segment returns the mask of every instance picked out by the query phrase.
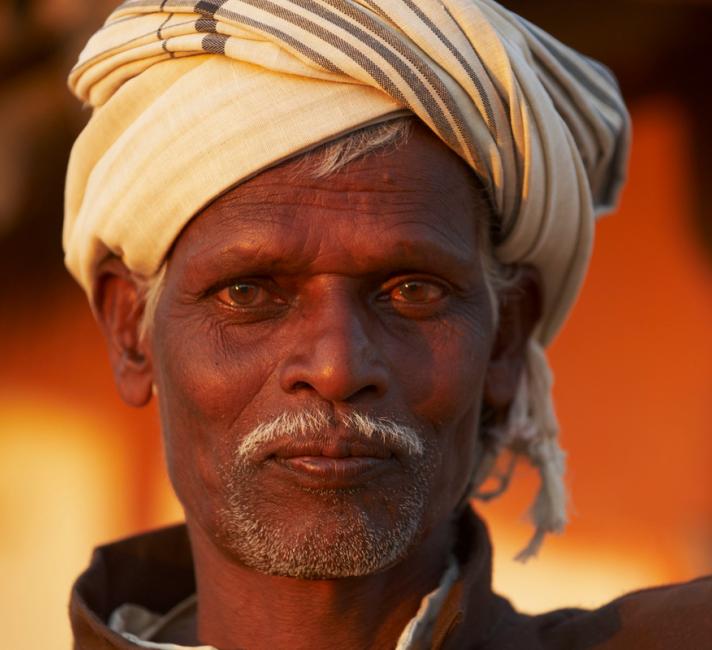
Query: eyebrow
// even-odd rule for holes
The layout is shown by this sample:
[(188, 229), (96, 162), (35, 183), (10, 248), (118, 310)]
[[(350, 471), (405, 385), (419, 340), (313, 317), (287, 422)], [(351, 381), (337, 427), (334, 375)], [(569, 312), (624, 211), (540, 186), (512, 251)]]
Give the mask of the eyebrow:
[[(317, 257), (329, 256), (329, 252), (309, 256), (298, 246), (283, 248), (274, 246), (274, 241), (271, 237), (259, 242), (253, 240), (249, 243), (233, 242), (224, 247), (202, 247), (188, 258), (187, 267), (201, 274), (235, 276), (242, 274), (259, 275), (295, 275), (308, 271)], [(379, 251), (365, 249), (353, 268), (353, 275), (363, 275), (399, 272), (428, 272), (453, 278), (477, 267), (477, 252), (464, 243), (453, 246), (452, 241), (445, 245), (433, 240), (426, 242), (412, 240), (394, 240), (385, 251), (382, 247)]]

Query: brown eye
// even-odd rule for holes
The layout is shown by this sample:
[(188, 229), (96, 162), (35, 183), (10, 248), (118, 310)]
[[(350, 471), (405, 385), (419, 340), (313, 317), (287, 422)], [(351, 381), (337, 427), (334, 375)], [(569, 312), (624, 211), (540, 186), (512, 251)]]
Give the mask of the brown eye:
[(217, 294), (219, 299), (229, 305), (242, 307), (257, 306), (262, 304), (269, 300), (269, 296), (266, 290), (258, 285), (246, 282), (237, 282), (223, 289)]
[(415, 304), (427, 304), (435, 302), (443, 298), (445, 292), (442, 287), (434, 283), (420, 280), (408, 280), (396, 286), (390, 293), (391, 299), (397, 302)]

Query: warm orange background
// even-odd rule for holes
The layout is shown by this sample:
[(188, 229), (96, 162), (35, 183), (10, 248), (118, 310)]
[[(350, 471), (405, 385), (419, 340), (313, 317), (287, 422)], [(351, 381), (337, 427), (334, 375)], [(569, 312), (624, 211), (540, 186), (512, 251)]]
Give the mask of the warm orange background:
[[(710, 92), (699, 80), (710, 64), (690, 53), (709, 50), (703, 23), (673, 0), (582, 0), (571, 13), (565, 2), (529, 3), (512, 1), (513, 9), (539, 11), (534, 18), (613, 66), (629, 94), (635, 127), (630, 179), (619, 212), (600, 221), (591, 270), (577, 307), (550, 351), (564, 447), (568, 450), (573, 519), (564, 536), (548, 539), (539, 558), (524, 566), (510, 560), (532, 532), (522, 516), (536, 489), (536, 474), (522, 463), (508, 494), (480, 509), (491, 526), (495, 547), (495, 585), (520, 607), (533, 613), (561, 605), (595, 606), (630, 589), (712, 573), (712, 254), (703, 246), (699, 199), (710, 192), (694, 184), (706, 176)], [(92, 546), (181, 517), (165, 478), (156, 413), (152, 407), (136, 412), (123, 405), (115, 393), (103, 344), (81, 292), (69, 282), (50, 252), (58, 250), (62, 168), (67, 146), (83, 119), (62, 83), (84, 39), (116, 0), (36, 0), (0, 4), (0, 507), (0, 648), (35, 650), (66, 649), (71, 644), (66, 608), (71, 582), (87, 563)]]
[[(669, 98), (653, 98), (633, 107), (635, 134), (630, 180), (619, 213), (600, 222), (592, 267), (581, 298), (569, 322), (551, 349), (564, 445), (569, 450), (569, 479), (574, 505), (572, 523), (564, 536), (548, 540), (540, 557), (524, 567), (510, 560), (531, 531), (521, 516), (535, 488), (535, 473), (523, 465), (511, 489), (499, 502), (482, 507), (496, 540), (496, 585), (525, 610), (537, 611), (560, 605), (595, 605), (633, 588), (692, 577), (712, 570), (712, 349), (712, 269), (696, 239), (690, 215), (689, 148), (692, 136), (683, 109)], [(65, 605), (71, 581), (87, 562), (91, 548), (100, 542), (179, 518), (179, 509), (172, 499), (163, 471), (157, 420), (153, 408), (132, 412), (115, 395), (102, 343), (80, 291), (69, 288), (61, 296), (28, 295), (27, 309), (1, 317), (0, 389), (0, 514), (4, 526), (0, 544), (0, 608), (5, 648), (65, 648), (70, 644)]]

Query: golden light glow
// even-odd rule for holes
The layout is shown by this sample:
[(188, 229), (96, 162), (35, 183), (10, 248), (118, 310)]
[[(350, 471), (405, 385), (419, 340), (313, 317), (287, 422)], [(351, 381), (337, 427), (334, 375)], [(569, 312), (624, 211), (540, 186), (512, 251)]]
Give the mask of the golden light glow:
[[(98, 430), (110, 434), (106, 422), (66, 408), (45, 398), (6, 394), (0, 404), (0, 519), (3, 523), (0, 545), (0, 611), (4, 612), (2, 647), (7, 648), (45, 649), (69, 648), (71, 644), (67, 615), (68, 594), (73, 581), (84, 567), (97, 540), (120, 535), (131, 525), (126, 502), (120, 489), (126, 470), (126, 449), (96, 439)], [(107, 507), (107, 495), (113, 495), (111, 506)]]
[[(564, 536), (547, 540), (540, 557), (524, 567), (511, 559), (525, 543), (532, 529), (520, 519), (537, 486), (533, 470), (523, 468), (507, 496), (480, 509), (490, 524), (495, 546), (495, 587), (525, 611), (537, 612), (560, 606), (596, 606), (633, 588), (689, 578), (712, 570), (712, 409), (712, 337), (708, 336), (712, 313), (712, 272), (696, 242), (690, 216), (690, 138), (685, 115), (677, 105), (666, 100), (652, 100), (634, 111), (635, 134), (631, 176), (620, 212), (600, 223), (590, 276), (571, 319), (551, 349), (564, 446), (569, 453), (569, 478), (574, 506), (572, 522)], [(0, 376), (0, 572), (0, 609), (3, 613), (3, 648), (42, 650), (71, 647), (66, 610), (71, 582), (88, 563), (92, 546), (176, 519), (181, 515), (164, 473), (155, 410), (131, 411), (116, 398), (100, 336), (77, 291), (49, 318), (29, 318), (27, 326), (6, 318), (0, 321), (0, 340), (4, 347)]]

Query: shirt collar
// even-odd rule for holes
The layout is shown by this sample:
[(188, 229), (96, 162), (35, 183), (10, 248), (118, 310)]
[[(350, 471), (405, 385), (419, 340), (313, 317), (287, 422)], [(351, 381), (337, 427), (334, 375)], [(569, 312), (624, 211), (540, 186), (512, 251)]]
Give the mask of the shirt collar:
[[(111, 615), (129, 602), (153, 616), (152, 624), (189, 600), (195, 592), (195, 580), (188, 536), (184, 525), (169, 528), (135, 537), (98, 548), (95, 552), (89, 569), (79, 577), (73, 589), (70, 612), (76, 639), (100, 637), (109, 647), (124, 650), (140, 647), (134, 638), (127, 638), (109, 626)], [(491, 592), (491, 544), (484, 524), (471, 509), (466, 508), (458, 520), (454, 559), (436, 590), (424, 598), (419, 613), (404, 630), (398, 650), (462, 647), (465, 638), (470, 645), (476, 640), (483, 641), (490, 636), (508, 605)], [(144, 647), (176, 650), (179, 646), (151, 644)]]

